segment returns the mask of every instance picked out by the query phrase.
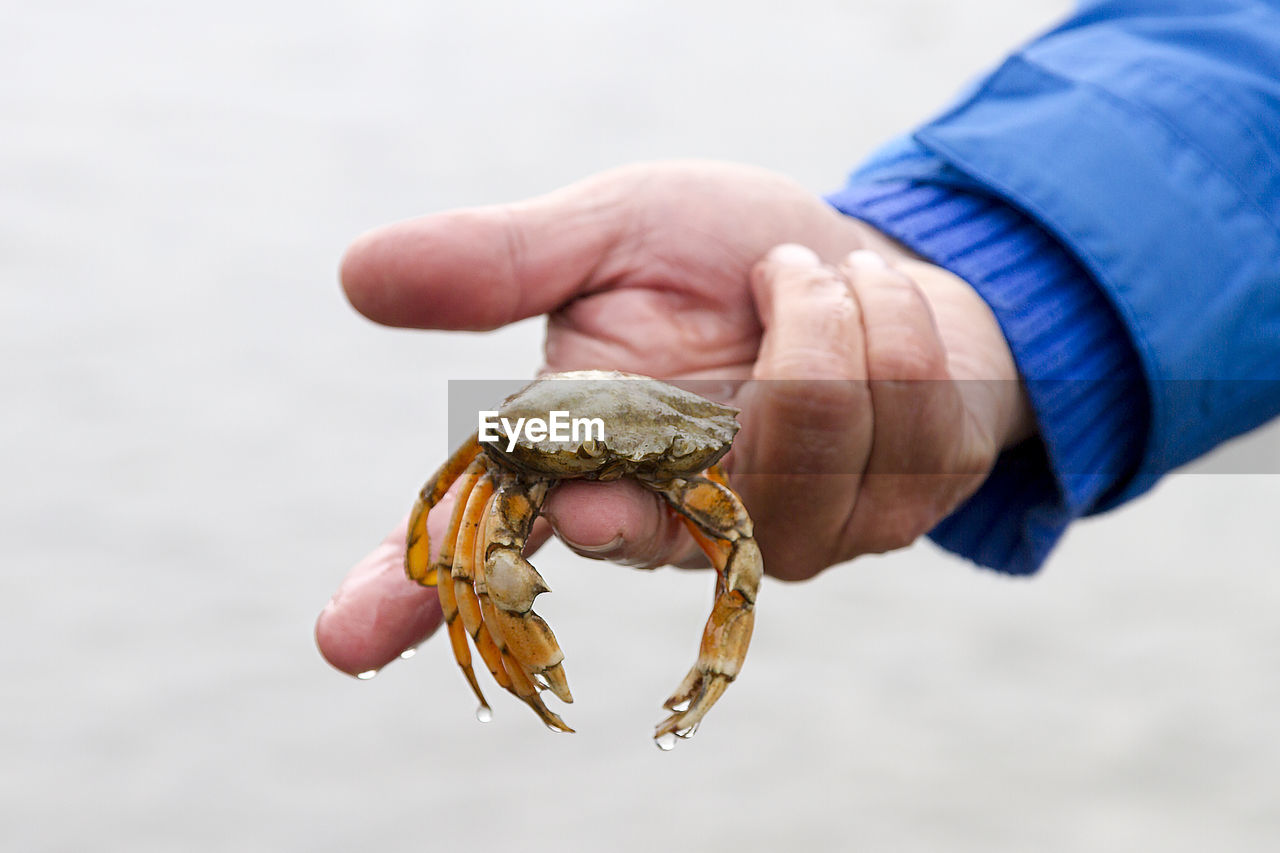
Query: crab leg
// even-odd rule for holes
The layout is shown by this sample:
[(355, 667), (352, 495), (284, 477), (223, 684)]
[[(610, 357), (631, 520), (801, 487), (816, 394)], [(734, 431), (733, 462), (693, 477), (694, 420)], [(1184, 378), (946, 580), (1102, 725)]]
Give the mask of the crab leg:
[[(510, 690), (533, 710), (547, 727), (555, 731), (572, 732), (571, 728), (556, 714), (546, 707), (539, 694), (539, 670), (531, 667), (517, 656), (523, 638), (517, 633), (515, 648), (511, 647), (509, 618), (504, 610), (495, 604), (493, 594), (493, 581), (489, 574), (491, 565), (483, 555), (494, 550), (493, 537), (497, 527), (499, 539), (504, 538), (501, 530), (505, 528), (505, 518), (504, 491), (510, 487), (504, 482), (489, 502), (481, 535), (477, 537), (475, 559), (475, 590), (485, 625), (498, 648), (506, 671), (511, 680)], [(559, 697), (571, 702), (559, 663), (563, 656), (545, 624), (534, 614), (548, 636), (555, 656), (555, 669), (559, 674), (558, 681), (562, 689), (556, 691)], [(497, 586), (501, 589), (506, 580), (499, 578)]]
[(475, 588), (475, 557), (477, 536), (485, 517), (486, 510), (493, 497), (494, 485), (486, 468), (467, 499), (456, 542), (451, 569), (452, 589), (461, 621), (484, 662), (499, 685), (510, 690), (512, 683), (503, 663), (501, 651), (484, 624), (479, 601)]
[(691, 533), (718, 571), (714, 606), (704, 630), (697, 662), (664, 706), (675, 712), (657, 726), (654, 738), (669, 734), (687, 736), (737, 676), (748, 649), (754, 621), (754, 604), (763, 569), (761, 555), (753, 537), (752, 524), (739, 498), (726, 486), (723, 473), (716, 465), (704, 475), (652, 485), (683, 517)]
[(479, 701), (481, 711), (486, 711), (489, 706), (479, 686), (473, 669), (470, 651), (463, 623), (458, 618), (459, 614), (451, 576), (454, 546), (470, 495), (477, 481), (484, 471), (483, 462), (473, 459), (460, 481), (460, 487), (449, 525), (430, 573), (433, 581), (437, 581), (437, 593), (454, 656), (468, 683)]
[(534, 598), (550, 589), (538, 572), (522, 555), (529, 532), (548, 490), (548, 484), (543, 480), (528, 486), (513, 476), (503, 480), (497, 490), (488, 520), (485, 565), (488, 598), (493, 604), (492, 613), (485, 616), (495, 627), (494, 633), (501, 636), (507, 650), (531, 682), (543, 681), (558, 698), (567, 703), (574, 701), (561, 664), (564, 656), (549, 626), (533, 609)]
[[(429, 512), (439, 501), (453, 484), (469, 467), (481, 450), (477, 433), (473, 435), (459, 447), (423, 487), (411, 513), (407, 534), (405, 565), (407, 576), (425, 586), (436, 586), (436, 570), (431, 566), (427, 521)], [(463, 493), (459, 498), (460, 504), (466, 498)], [(453, 538), (452, 524), (448, 538)]]

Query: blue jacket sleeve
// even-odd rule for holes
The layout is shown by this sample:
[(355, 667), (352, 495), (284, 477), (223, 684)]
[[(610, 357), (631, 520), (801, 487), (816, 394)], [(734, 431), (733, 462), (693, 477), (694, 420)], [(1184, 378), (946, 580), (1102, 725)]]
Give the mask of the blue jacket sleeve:
[[(1280, 6), (1263, 1), (1117, 2), (1089, 3), (1061, 26), (1016, 53), (943, 115), (873, 158), (832, 201), (854, 215), (875, 206), (865, 203), (869, 187), (934, 185), (954, 194), (994, 198), (1050, 236), (1085, 273), (1085, 280), (1111, 312), (1147, 392), (1132, 463), (1095, 470), (1066, 470), (1051, 446), (1048, 460), (1058, 494), (998, 507), (1020, 518), (1025, 534), (1047, 518), (1049, 542), (1071, 516), (1096, 511), (1143, 492), (1164, 473), (1280, 413)], [(1024, 302), (1045, 297), (1043, 286), (983, 293), (991, 301), (1030, 387), (1043, 434), (1054, 435), (1081, 411), (1054, 403), (1053, 388), (1035, 393), (1036, 383), (1062, 376), (1044, 368), (1043, 354), (1051, 339), (1040, 326), (1029, 335), (1014, 321)], [(965, 508), (941, 528), (946, 533), (991, 523), (992, 503), (984, 514)], [(1058, 332), (1061, 347), (1102, 347), (1098, 338), (1080, 337), (1064, 317)], [(1023, 551), (1020, 563), (996, 566), (1016, 571), (1032, 570), (1048, 551), (1042, 547)], [(1107, 405), (1108, 394), (1074, 387), (1062, 389), (1096, 407)], [(1097, 481), (1073, 502), (1071, 479), (1080, 475)], [(1044, 514), (1056, 502), (1070, 511)], [(1100, 377), (1071, 375), (1095, 386)]]

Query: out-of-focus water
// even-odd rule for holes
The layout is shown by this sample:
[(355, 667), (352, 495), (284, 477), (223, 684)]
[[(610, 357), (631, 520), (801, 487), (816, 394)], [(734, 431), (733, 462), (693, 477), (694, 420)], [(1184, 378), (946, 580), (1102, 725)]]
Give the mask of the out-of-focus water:
[(539, 602), (570, 656), (576, 736), (550, 736), (524, 708), (495, 694), (495, 721), (482, 727), (443, 642), (363, 683), (332, 672), (313, 650), (311, 622), (349, 565), (382, 536), (444, 452), (446, 379), (508, 377), (512, 362), (540, 363), (538, 321), (488, 335), (388, 332), (359, 319), (339, 296), (334, 269), (347, 240), (369, 226), (425, 211), (523, 197), (629, 160), (699, 155), (761, 164), (827, 191), (874, 145), (936, 110), (959, 85), (1067, 9), (1067, 2), (823, 2), (301, 3), (9, 3), (0, 32), (0, 659), (0, 843), (10, 851), (461, 849), (586, 850), (1268, 850), (1280, 836), (1278, 708), (1280, 704), (1280, 581), (1275, 574), (1280, 477), (1180, 474), (1134, 505), (1074, 530), (1041, 577), (1020, 582), (977, 571), (927, 545), (832, 570), (809, 584), (764, 586), (755, 643), (744, 674), (694, 741), (663, 755), (648, 740), (660, 703), (688, 666), (709, 601), (709, 577), (698, 573), (638, 573), (581, 560), (552, 545), (538, 560), (557, 592)]

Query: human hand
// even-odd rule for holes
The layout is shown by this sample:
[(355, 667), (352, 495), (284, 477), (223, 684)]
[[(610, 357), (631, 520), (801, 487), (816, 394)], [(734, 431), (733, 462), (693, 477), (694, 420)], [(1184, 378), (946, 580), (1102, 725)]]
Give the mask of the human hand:
[[(363, 314), (391, 326), (488, 330), (535, 314), (548, 314), (544, 370), (609, 368), (666, 378), (750, 379), (731, 402), (741, 408), (742, 429), (726, 464), (750, 512), (769, 573), (798, 580), (856, 555), (906, 546), (937, 523), (981, 483), (999, 451), (1031, 433), (1031, 417), (1003, 336), (985, 304), (964, 281), (917, 259), (864, 224), (843, 216), (802, 188), (767, 172), (721, 164), (683, 163), (631, 167), (608, 172), (529, 202), (432, 215), (378, 229), (358, 239), (344, 259), (342, 275), (350, 300)], [(320, 649), (336, 667), (354, 673), (378, 668), (434, 631), (441, 621), (433, 592), (403, 576), (404, 525), (353, 570), (316, 625)], [(615, 483), (565, 482), (552, 492), (543, 511), (561, 537), (579, 553), (644, 566), (694, 563), (700, 552), (655, 495), (625, 479)], [(437, 542), (452, 506), (447, 499), (430, 517)]]

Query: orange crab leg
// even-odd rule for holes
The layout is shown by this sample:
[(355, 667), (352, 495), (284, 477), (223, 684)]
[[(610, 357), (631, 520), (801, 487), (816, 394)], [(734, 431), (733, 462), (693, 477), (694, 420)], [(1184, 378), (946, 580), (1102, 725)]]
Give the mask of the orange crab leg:
[(486, 510), (493, 497), (494, 485), (487, 471), (480, 477), (468, 498), (455, 546), (451, 571), (453, 592), (461, 620), (481, 657), (499, 685), (511, 690), (512, 684), (503, 664), (501, 652), (484, 624), (479, 602), (475, 589), (475, 556), (477, 536), (486, 515)]
[(717, 571), (716, 595), (711, 614), (705, 626), (696, 663), (664, 706), (674, 712), (656, 728), (655, 739), (671, 734), (687, 736), (736, 678), (748, 648), (754, 624), (754, 604), (764, 565), (754, 540), (751, 522), (738, 496), (722, 483), (724, 476), (717, 466), (705, 475), (652, 486), (677, 510)]
[(471, 655), (464, 626), (458, 619), (459, 614), (451, 577), (454, 546), (470, 494), (484, 470), (482, 461), (473, 460), (460, 480), (460, 486), (450, 522), (431, 572), (432, 579), (437, 581), (437, 593), (454, 656), (466, 679), (478, 700), (482, 711), (490, 708), (480, 688), (473, 669)]
[[(505, 497), (510, 491), (509, 478), (502, 478), (501, 472), (494, 472), (504, 481), (488, 504), (485, 517), (476, 539), (474, 563), (475, 579), (474, 588), (485, 626), (501, 654), (502, 663), (511, 681), (510, 690), (533, 710), (549, 729), (571, 733), (573, 729), (543, 703), (533, 674), (508, 645), (509, 639), (503, 629), (503, 612), (495, 603), (490, 593), (489, 564), (484, 555), (500, 545), (494, 543), (495, 535), (500, 542), (507, 540), (505, 534), (509, 510)], [(539, 491), (539, 503), (546, 490), (544, 485)], [(533, 522), (530, 515), (528, 526)]]
[(539, 694), (537, 686), (526, 676), (518, 663), (508, 654), (504, 652), (504, 658), (508, 663), (513, 685), (512, 692), (528, 704), (548, 728), (554, 731), (573, 733), (575, 730), (565, 723), (561, 717), (546, 707)]
[(706, 478), (728, 490), (732, 491), (722, 464), (718, 463), (703, 472), (702, 476)]
[(429, 512), (440, 500), (456, 480), (465, 473), (481, 450), (476, 433), (460, 446), (422, 488), (411, 513), (407, 534), (405, 562), (406, 575), (424, 586), (436, 586), (437, 574), (431, 563), (427, 523)]

